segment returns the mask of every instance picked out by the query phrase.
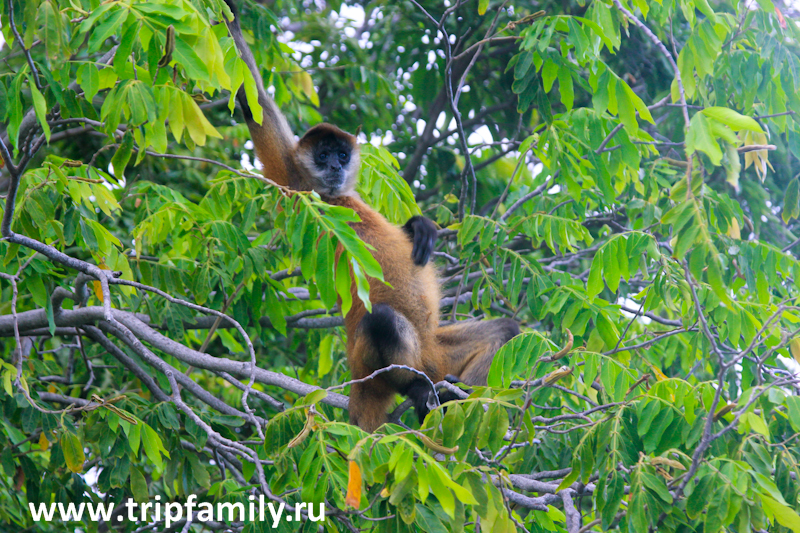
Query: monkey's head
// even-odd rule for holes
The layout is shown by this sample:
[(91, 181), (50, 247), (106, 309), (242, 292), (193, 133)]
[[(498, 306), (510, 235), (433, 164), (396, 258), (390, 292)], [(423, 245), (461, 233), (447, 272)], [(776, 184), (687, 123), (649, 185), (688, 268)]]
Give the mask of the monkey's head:
[(310, 189), (329, 196), (340, 196), (349, 194), (354, 190), (360, 163), (359, 151), (355, 136), (348, 133), (331, 124), (323, 123), (313, 127), (300, 139), (297, 149), (298, 159), (312, 182), (303, 184), (304, 188)]

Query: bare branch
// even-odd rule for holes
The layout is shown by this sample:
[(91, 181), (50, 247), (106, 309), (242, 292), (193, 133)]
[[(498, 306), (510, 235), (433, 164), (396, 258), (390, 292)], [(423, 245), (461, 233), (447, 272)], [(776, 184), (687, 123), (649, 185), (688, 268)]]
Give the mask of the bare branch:
[(564, 510), (566, 517), (566, 524), (568, 533), (578, 533), (581, 523), (581, 516), (579, 512), (576, 508), (569, 489), (565, 489), (558, 493), (562, 500), (564, 505)]
[(21, 50), (25, 57), (31, 71), (35, 85), (40, 92), (43, 92), (43, 87), (39, 78), (39, 74), (29, 50), (25, 48), (24, 41), (17, 28), (14, 17), (14, 9), (12, 0), (7, 0), (7, 15), (9, 20), (9, 24), (17, 42), (21, 49)]

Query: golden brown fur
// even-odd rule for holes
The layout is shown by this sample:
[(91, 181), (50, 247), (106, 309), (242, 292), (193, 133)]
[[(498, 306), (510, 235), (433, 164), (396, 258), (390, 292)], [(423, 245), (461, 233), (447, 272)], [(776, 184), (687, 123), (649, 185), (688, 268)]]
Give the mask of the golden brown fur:
[[(351, 225), (361, 239), (374, 247), (373, 255), (381, 267), (388, 286), (377, 280), (370, 280), (370, 300), (373, 312), (368, 313), (357, 295), (355, 282), (351, 288), (353, 305), (345, 317), (348, 362), (353, 379), (359, 379), (391, 364), (405, 365), (424, 372), (435, 384), (450, 373), (470, 385), (484, 385), (493, 356), (499, 347), (520, 331), (515, 321), (503, 319), (439, 326), (439, 283), (435, 269), (428, 261), (436, 232), (429, 234), (433, 223), (412, 224), (416, 216), (402, 228), (395, 226), (361, 200), (354, 190), (359, 166), (358, 147), (353, 136), (330, 124), (320, 124), (310, 129), (295, 146), (284, 117), (264, 90), (256, 64), (235, 17), (228, 25), (237, 47), (256, 79), (264, 122), (260, 126), (253, 118), (242, 89), (238, 95), (265, 177), (279, 184), (297, 190), (317, 190), (327, 203), (352, 208), (361, 219)], [(373, 431), (387, 420), (386, 413), (398, 391), (411, 397), (421, 417), (427, 412), (428, 384), (415, 373), (405, 370), (391, 370), (350, 388), (350, 421), (368, 431)], [(318, 158), (321, 147), (335, 156), (347, 149), (348, 157), (341, 160), (341, 168), (332, 170)], [(420, 255), (419, 246), (429, 248)], [(226, 0), (234, 13), (234, 6)]]
[[(391, 287), (376, 280), (370, 280), (370, 301), (374, 307), (385, 303), (412, 325), (410, 347), (397, 354), (393, 363), (406, 365), (423, 371), (435, 382), (441, 381), (449, 370), (442, 364), (443, 352), (436, 338), (439, 319), (439, 285), (434, 267), (430, 262), (421, 268), (411, 261), (412, 245), (406, 234), (357, 198), (350, 196), (326, 198), (328, 202), (353, 209), (362, 220), (352, 225), (360, 238), (375, 248), (373, 255), (382, 268), (385, 280)], [(386, 411), (393, 401), (397, 390), (417, 377), (408, 372), (395, 371), (375, 377), (368, 382), (353, 385), (351, 389), (350, 410), (350, 421), (369, 431), (373, 431), (386, 420)], [(345, 319), (348, 361), (353, 379), (360, 379), (387, 365), (376, 356), (367, 336), (358, 334), (358, 328), (367, 312), (353, 287), (353, 304)]]

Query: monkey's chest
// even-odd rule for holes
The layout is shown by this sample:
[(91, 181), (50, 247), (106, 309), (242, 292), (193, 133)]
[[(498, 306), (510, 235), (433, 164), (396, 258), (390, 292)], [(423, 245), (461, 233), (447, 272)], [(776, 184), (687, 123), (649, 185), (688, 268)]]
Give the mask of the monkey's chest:
[(370, 280), (370, 299), (372, 303), (387, 303), (411, 320), (417, 328), (427, 329), (438, 325), (438, 309), (439, 295), (435, 272), (430, 264), (424, 267), (414, 265), (412, 258), (412, 243), (401, 229), (387, 223), (381, 229), (376, 231), (377, 227), (357, 223), (352, 226), (361, 239), (373, 247), (372, 254), (381, 267), (387, 285), (377, 280)]
[(412, 255), (412, 243), (400, 229), (387, 223), (383, 224), (376, 224), (354, 223), (353, 228), (361, 240), (372, 247), (371, 252), (376, 261), (380, 264), (386, 281), (394, 285), (396, 281), (407, 284), (407, 278), (411, 277), (421, 269), (413, 264)]

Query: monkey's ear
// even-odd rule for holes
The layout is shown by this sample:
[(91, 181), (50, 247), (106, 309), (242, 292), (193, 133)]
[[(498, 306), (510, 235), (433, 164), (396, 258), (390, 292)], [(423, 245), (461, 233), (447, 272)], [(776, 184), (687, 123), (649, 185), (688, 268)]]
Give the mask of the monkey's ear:
[(358, 136), (361, 131), (362, 127), (361, 123), (357, 128), (355, 132), (354, 137), (358, 137)]

